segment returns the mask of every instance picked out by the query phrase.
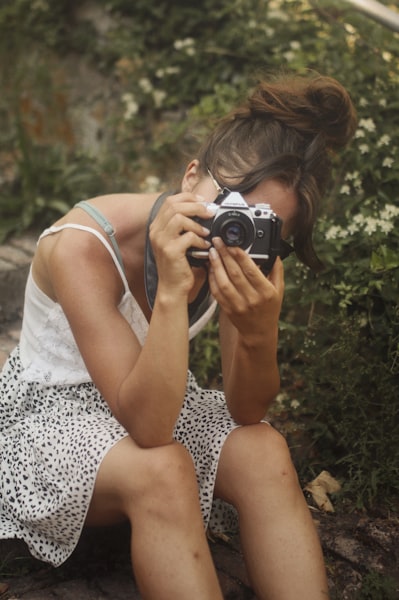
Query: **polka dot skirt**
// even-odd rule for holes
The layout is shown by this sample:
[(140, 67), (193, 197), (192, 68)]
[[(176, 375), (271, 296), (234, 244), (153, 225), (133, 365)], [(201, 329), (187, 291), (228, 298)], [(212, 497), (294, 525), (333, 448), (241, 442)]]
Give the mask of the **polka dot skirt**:
[[(98, 468), (104, 456), (112, 446), (128, 434), (113, 416), (93, 383), (45, 387), (40, 383), (20, 381), (21, 366), (18, 346), (10, 356), (3, 369), (0, 381), (0, 539), (19, 538), (26, 542), (33, 556), (57, 566), (63, 563), (73, 551), (79, 539), (91, 498)], [(229, 531), (235, 528), (235, 511), (228, 505), (212, 498), (220, 452), (227, 436), (237, 425), (228, 413), (222, 392), (199, 389), (193, 376), (189, 374), (185, 401), (175, 429), (175, 438), (189, 450), (196, 468), (204, 525), (215, 532)]]

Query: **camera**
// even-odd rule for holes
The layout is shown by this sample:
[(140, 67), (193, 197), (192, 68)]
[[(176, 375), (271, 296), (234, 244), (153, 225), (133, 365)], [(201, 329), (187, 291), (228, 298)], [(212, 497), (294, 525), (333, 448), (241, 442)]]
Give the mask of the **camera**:
[[(215, 210), (215, 215), (209, 219), (203, 219), (195, 218), (196, 221), (210, 230), (210, 234), (205, 238), (211, 242), (213, 237), (220, 237), (227, 246), (239, 247), (248, 253), (255, 262), (261, 266), (262, 271), (266, 274), (271, 270), (276, 259), (280, 252), (281, 229), (282, 221), (273, 211), (269, 204), (263, 203), (252, 205), (248, 204), (239, 192), (225, 190), (214, 200)], [(187, 258), (191, 266), (201, 266), (208, 257), (208, 252), (193, 247), (188, 249)]]

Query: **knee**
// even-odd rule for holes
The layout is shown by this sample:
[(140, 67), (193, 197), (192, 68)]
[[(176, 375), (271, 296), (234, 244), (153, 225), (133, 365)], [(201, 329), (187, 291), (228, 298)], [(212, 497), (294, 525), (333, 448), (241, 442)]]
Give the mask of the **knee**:
[(176, 492), (191, 491), (196, 485), (196, 478), (194, 466), (191, 456), (184, 446), (176, 442), (172, 444), (156, 449), (147, 464), (146, 474), (142, 483), (142, 493), (152, 495), (154, 489), (166, 499), (175, 496)]
[(264, 423), (237, 429), (230, 436), (226, 442), (221, 459), (226, 462), (221, 465), (220, 474), (225, 479), (224, 486), (236, 491), (239, 496), (242, 492), (245, 496), (260, 489), (267, 489), (276, 493), (280, 492), (285, 494), (291, 490), (297, 492), (299, 487), (297, 474), (291, 459), (290, 451), (284, 437), (273, 428)]
[(187, 512), (187, 507), (198, 500), (198, 490), (193, 462), (189, 453), (181, 444), (174, 443), (169, 445), (149, 450), (143, 450), (143, 461), (139, 476), (133, 484), (134, 493), (128, 495), (130, 510), (133, 514), (143, 513), (155, 515), (169, 519), (176, 519)]

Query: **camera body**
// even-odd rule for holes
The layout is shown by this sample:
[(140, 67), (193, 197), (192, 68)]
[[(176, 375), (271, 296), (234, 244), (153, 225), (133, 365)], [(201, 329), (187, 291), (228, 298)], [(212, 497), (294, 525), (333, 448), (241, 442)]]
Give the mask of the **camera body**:
[[(238, 246), (248, 253), (255, 262), (261, 266), (262, 271), (266, 274), (271, 270), (276, 259), (280, 252), (280, 245), (282, 221), (271, 208), (269, 204), (262, 204), (248, 205), (239, 192), (225, 190), (214, 200), (215, 210), (215, 215), (207, 220), (196, 218), (195, 220), (210, 230), (210, 234), (206, 239), (211, 242), (213, 237), (220, 237), (227, 246)], [(193, 266), (201, 266), (208, 258), (208, 251), (201, 250), (196, 248), (189, 248), (187, 255), (189, 263)]]

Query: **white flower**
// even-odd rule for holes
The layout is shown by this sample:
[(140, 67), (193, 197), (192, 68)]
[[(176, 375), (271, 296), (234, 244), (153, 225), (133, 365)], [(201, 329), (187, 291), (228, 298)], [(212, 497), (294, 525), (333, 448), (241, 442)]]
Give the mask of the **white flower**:
[(383, 220), (379, 222), (379, 226), (382, 232), (387, 233), (389, 233), (394, 227), (394, 225), (392, 221), (389, 221)]
[(290, 46), (292, 50), (299, 50), (301, 47), (300, 41), (294, 40), (290, 42)]
[(366, 98), (362, 97), (363, 98), (360, 98), (359, 102), (359, 106), (364, 107), (368, 105), (368, 100)]
[(379, 101), (379, 105), (382, 107), (386, 107), (387, 106), (387, 102), (386, 98), (381, 98)]
[(158, 69), (156, 72), (156, 76), (159, 78), (163, 78), (166, 75), (172, 75), (180, 73), (181, 69), (178, 67), (169, 66), (162, 69)]
[(295, 410), (296, 409), (300, 406), (300, 405), (299, 401), (294, 399), (295, 400), (292, 400), (290, 404), (291, 408)]
[(364, 138), (365, 136), (365, 131), (362, 129), (357, 129), (355, 133), (355, 138)]
[(332, 225), (326, 233), (324, 237), (328, 240), (333, 239), (343, 238), (341, 237), (346, 237), (346, 232), (339, 226), (333, 225), (333, 227)]
[(363, 128), (368, 131), (371, 132), (375, 131), (376, 127), (374, 121), (370, 118), (364, 119), (366, 118), (362, 118), (359, 122), (359, 128)]
[(276, 397), (275, 400), (279, 405), (283, 405), (286, 401), (288, 399), (288, 395), (284, 392), (280, 392)]
[(152, 83), (151, 82), (148, 78), (141, 78), (138, 82), (138, 83), (140, 87), (145, 93), (149, 93), (152, 91), (153, 87)]
[(390, 219), (399, 215), (399, 207), (391, 204), (386, 204), (384, 208), (381, 212), (380, 214), (381, 218), (386, 219)]
[(161, 90), (154, 90), (153, 93), (153, 97), (155, 105), (158, 108), (162, 105), (163, 101), (167, 95), (165, 91)]
[(353, 217), (353, 221), (358, 224), (361, 225), (363, 225), (367, 219), (366, 219), (362, 213), (358, 213)]
[(355, 180), (354, 179), (353, 184), (354, 188), (360, 191), (362, 188), (362, 182), (360, 178), (359, 178)]
[(359, 227), (358, 226), (355, 222), (351, 222), (348, 226), (347, 229), (349, 234), (352, 235), (359, 231)]
[(357, 171), (352, 172), (354, 173), (347, 173), (345, 177), (345, 179), (350, 181), (358, 178), (359, 174), (359, 172)]
[(385, 167), (391, 168), (394, 162), (394, 159), (390, 157), (385, 157), (382, 163), (382, 166)]
[(159, 190), (160, 184), (160, 179), (156, 176), (152, 175), (148, 175), (145, 179), (141, 186), (141, 187), (145, 192), (150, 193), (155, 192)]
[(352, 35), (356, 33), (356, 31), (354, 27), (348, 23), (345, 23), (344, 26), (345, 30)]
[(393, 55), (389, 52), (385, 51), (381, 53), (383, 58), (386, 62), (391, 62)]
[(288, 61), (286, 62), (291, 62), (295, 57), (295, 53), (292, 51), (288, 51), (284, 53), (283, 52), (283, 57)]
[(375, 218), (369, 217), (365, 226), (364, 231), (369, 235), (376, 232), (379, 225), (379, 221)]
[(174, 48), (177, 50), (186, 50), (194, 45), (194, 39), (192, 38), (187, 38), (180, 40), (176, 40), (174, 43)]
[[(359, 171), (355, 171), (351, 173), (347, 173), (345, 176), (345, 180), (347, 181), (351, 181), (354, 188), (359, 189), (361, 188), (362, 181), (361, 180)], [(343, 193), (342, 190), (341, 188), (341, 193)], [(346, 193), (348, 192), (343, 192)]]
[(391, 140), (390, 136), (387, 134), (385, 134), (381, 136), (381, 137), (377, 142), (377, 147), (381, 147), (385, 145), (388, 146)]
[(361, 154), (367, 154), (369, 152), (369, 148), (368, 144), (362, 144), (359, 146), (359, 150)]
[(345, 184), (341, 186), (340, 193), (343, 194), (350, 195), (350, 186), (347, 184)]
[(134, 116), (136, 115), (139, 109), (139, 105), (138, 104), (135, 100), (133, 94), (129, 93), (126, 93), (122, 95), (122, 101), (123, 101), (125, 105), (125, 109), (124, 118), (125, 120), (129, 120)]
[(338, 237), (342, 239), (344, 239), (348, 237), (347, 233), (347, 228), (343, 228), (341, 227), (339, 232), (338, 233)]

